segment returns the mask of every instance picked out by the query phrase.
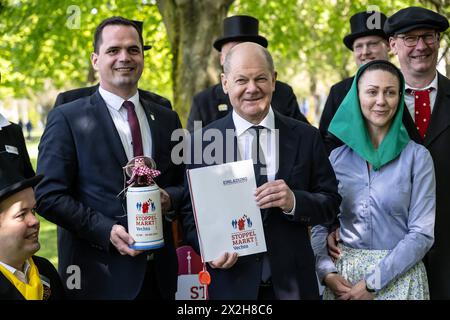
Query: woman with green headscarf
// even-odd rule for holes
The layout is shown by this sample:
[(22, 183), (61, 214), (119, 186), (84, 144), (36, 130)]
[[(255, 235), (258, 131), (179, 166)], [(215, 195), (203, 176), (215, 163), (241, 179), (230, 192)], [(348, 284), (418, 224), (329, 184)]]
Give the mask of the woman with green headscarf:
[(334, 263), (328, 254), (326, 238), (329, 232), (329, 226), (320, 225), (312, 228), (312, 243), (316, 258), (316, 269), (320, 280), (325, 286), (323, 299), (429, 299), (428, 281), (422, 259), (434, 242), (435, 202), (435, 179), (432, 159), (426, 148), (410, 140), (402, 121), (404, 102), (404, 80), (400, 71), (391, 62), (376, 60), (360, 67), (350, 90), (330, 124), (329, 131), (343, 141), (344, 145), (334, 150), (329, 157), (339, 183), (339, 190), (342, 200), (338, 217), (339, 222), (340, 256)]

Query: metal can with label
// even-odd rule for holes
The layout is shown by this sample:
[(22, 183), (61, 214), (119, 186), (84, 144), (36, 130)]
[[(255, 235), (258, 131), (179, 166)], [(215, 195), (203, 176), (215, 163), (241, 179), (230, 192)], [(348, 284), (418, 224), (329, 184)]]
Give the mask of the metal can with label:
[(150, 186), (134, 187), (129, 187), (126, 194), (127, 202), (128, 232), (136, 242), (134, 244), (129, 246), (131, 249), (142, 250), (156, 249), (164, 246), (163, 225), (161, 210), (160, 190), (156, 183)]

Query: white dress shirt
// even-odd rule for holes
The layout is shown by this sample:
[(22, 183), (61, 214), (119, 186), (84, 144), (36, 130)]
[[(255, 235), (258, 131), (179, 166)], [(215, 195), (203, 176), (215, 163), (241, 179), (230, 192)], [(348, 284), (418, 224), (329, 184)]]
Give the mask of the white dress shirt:
[[(263, 120), (258, 125), (266, 128), (269, 130), (263, 130), (260, 135), (260, 144), (266, 161), (267, 173), (267, 181), (274, 181), (276, 173), (276, 153), (275, 130), (275, 121), (274, 114), (271, 108), (270, 108), (269, 112)], [(242, 160), (252, 159), (252, 145), (254, 136), (247, 130), (255, 125), (240, 117), (233, 109), (233, 121), (235, 125), (239, 155)]]
[(22, 271), (15, 268), (0, 261), (0, 265), (1, 265), (13, 274), (21, 281), (27, 284), (28, 284), (28, 272), (31, 266), (30, 265), (27, 259), (24, 264), (24, 270)]
[[(267, 182), (274, 181), (278, 168), (279, 163), (277, 145), (277, 136), (275, 126), (275, 116), (271, 106), (268, 113), (266, 116), (258, 125), (268, 129), (261, 132), (260, 137), (260, 143), (266, 163), (267, 173)], [(234, 109), (232, 115), (235, 128), (240, 159), (245, 160), (252, 159), (252, 145), (254, 137), (249, 131), (250, 128), (255, 125), (241, 117)], [(289, 212), (284, 212), (287, 214), (294, 214), (295, 210), (295, 196), (294, 198), (294, 208)]]
[(436, 75), (435, 77), (430, 84), (426, 86), (423, 88), (414, 88), (410, 86), (407, 84), (405, 84), (405, 104), (414, 122), (415, 116), (415, 99), (414, 94), (406, 92), (409, 89), (414, 91), (425, 90), (430, 88), (434, 88), (433, 89), (430, 93), (430, 104), (431, 114), (432, 114), (434, 107), (437, 95), (438, 81), (438, 74), (436, 71)]
[[(100, 87), (99, 88), (99, 92), (106, 104), (109, 112), (120, 137), (124, 150), (129, 161), (133, 158), (132, 136), (128, 121), (127, 110), (122, 105), (125, 100), (122, 98)], [(139, 100), (139, 94), (137, 91), (136, 94), (127, 100), (134, 104), (140, 127), (143, 147), (144, 156), (152, 157), (152, 143), (150, 127), (144, 110)]]
[(7, 126), (11, 124), (10, 123), (0, 112), (0, 130), (2, 130), (2, 128)]

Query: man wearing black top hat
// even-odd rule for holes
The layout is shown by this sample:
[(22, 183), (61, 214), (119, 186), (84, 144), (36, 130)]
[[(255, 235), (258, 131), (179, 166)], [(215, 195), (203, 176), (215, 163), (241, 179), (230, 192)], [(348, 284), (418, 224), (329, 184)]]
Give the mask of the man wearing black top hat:
[[(30, 161), (23, 134), (22, 129), (19, 125), (9, 122), (0, 112), (0, 153), (4, 158), (4, 159), (9, 161), (16, 171), (26, 178), (34, 176), (35, 174)], [(0, 81), (1, 79), (1, 73), (0, 75)]]
[(424, 145), (430, 152), (434, 162), (436, 181), (436, 203), (435, 242), (425, 259), (430, 289), (431, 299), (450, 299), (450, 198), (448, 194), (450, 187), (450, 154), (448, 150), (450, 143), (450, 79), (436, 71), (441, 34), (448, 29), (449, 23), (447, 18), (433, 11), (419, 7), (408, 7), (397, 12), (387, 19), (384, 30), (389, 37), (392, 52), (398, 56), (400, 66), (406, 82), (405, 103), (406, 107), (404, 111), (403, 122), (411, 138), (415, 141)]
[[(268, 46), (268, 40), (258, 34), (259, 21), (255, 18), (250, 16), (240, 15), (226, 18), (223, 22), (224, 31), (224, 35), (215, 41), (213, 45), (216, 50), (220, 52), (220, 64), (223, 65), (227, 52), (237, 44), (243, 42), (252, 42), (257, 43), (264, 47)], [(220, 83), (219, 83), (195, 95), (193, 101), (187, 123), (187, 128), (190, 132), (194, 130), (194, 121), (201, 121), (203, 127), (214, 121), (227, 115), (232, 109), (232, 107), (228, 97), (224, 92)], [(300, 111), (295, 94), (290, 86), (280, 81), (276, 81), (275, 91), (272, 98), (271, 104), (274, 109), (282, 114), (304, 122), (308, 122), (304, 116)]]
[(48, 260), (34, 255), (41, 247), (38, 238), (39, 232), (39, 221), (34, 213), (35, 200), (32, 188), (41, 180), (42, 176), (36, 176), (26, 179), (15, 169), (9, 158), (1, 153), (0, 158), (0, 300), (49, 300), (60, 299), (64, 297), (64, 291), (58, 274), (55, 268)]
[[(98, 89), (99, 85), (98, 83), (97, 85), (88, 87), (80, 88), (75, 89), (64, 92), (59, 93), (57, 97), (55, 102), (54, 107), (76, 100), (80, 98), (93, 95)], [(169, 100), (155, 93), (139, 89), (139, 95), (146, 99), (154, 102), (162, 106), (172, 109), (171, 104)], [(138, 21), (132, 20), (137, 26), (141, 34), (143, 29), (143, 21)], [(144, 45), (142, 50), (147, 51), (153, 47), (150, 45)]]
[[(386, 20), (386, 16), (380, 12), (364, 12), (355, 13), (350, 19), (351, 33), (345, 36), (343, 40), (346, 47), (353, 52), (354, 59), (358, 67), (366, 62), (374, 60), (388, 60), (388, 56), (389, 48), (386, 35), (383, 30), (383, 26)], [(328, 133), (328, 128), (330, 123), (341, 103), (351, 87), (354, 77), (349, 77), (332, 86), (323, 110), (319, 125), (319, 129), (329, 154), (335, 148), (343, 144), (338, 139)]]

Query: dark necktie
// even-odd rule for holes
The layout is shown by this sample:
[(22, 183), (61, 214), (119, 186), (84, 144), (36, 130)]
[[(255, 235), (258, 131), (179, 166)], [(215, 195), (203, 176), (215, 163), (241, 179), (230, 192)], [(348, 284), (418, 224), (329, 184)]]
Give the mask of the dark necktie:
[(136, 112), (135, 113), (135, 108), (134, 104), (130, 101), (124, 101), (123, 106), (127, 111), (128, 122), (129, 124), (132, 137), (133, 157), (143, 156), (143, 149), (141, 133), (140, 127)]
[(252, 150), (252, 158), (254, 166), (256, 183), (258, 187), (267, 182), (267, 170), (265, 157), (261, 145), (260, 140), (260, 136), (263, 130), (268, 130), (262, 126), (251, 126), (248, 131), (253, 135)]
[(431, 115), (430, 97), (430, 93), (433, 88), (431, 88), (424, 90), (408, 90), (414, 97), (414, 107), (415, 123), (420, 135), (423, 139), (425, 138)]
[[(268, 130), (262, 126), (252, 126), (248, 131), (253, 135), (252, 150), (252, 157), (254, 166), (256, 183), (258, 187), (267, 182), (267, 169), (266, 162), (260, 141), (260, 136), (263, 130)], [(261, 279), (264, 283), (268, 281), (271, 277), (271, 271), (269, 259), (267, 253), (262, 255), (262, 264)], [(261, 213), (263, 222), (266, 227), (267, 222), (269, 211), (266, 209), (261, 209)]]

